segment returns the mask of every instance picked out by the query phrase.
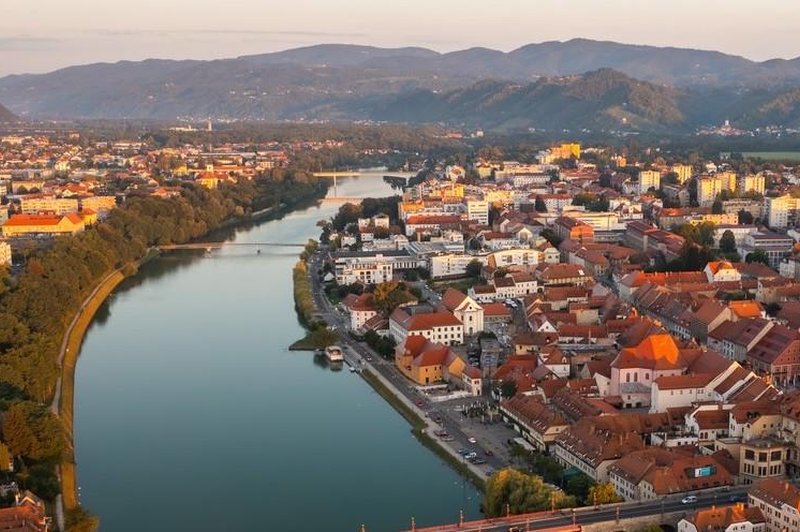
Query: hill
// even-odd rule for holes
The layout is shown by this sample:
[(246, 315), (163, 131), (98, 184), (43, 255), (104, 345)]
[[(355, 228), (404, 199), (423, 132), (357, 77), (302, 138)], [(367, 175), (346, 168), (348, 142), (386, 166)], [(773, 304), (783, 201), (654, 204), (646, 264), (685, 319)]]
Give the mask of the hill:
[(757, 62), (719, 52), (634, 45), (576, 39), (565, 42), (548, 42), (528, 45), (507, 53), (485, 48), (473, 48), (444, 54), (422, 48), (385, 48), (349, 45), (319, 45), (278, 52), (211, 61), (146, 60), (76, 66), (41, 75), (17, 75), (0, 78), (0, 99), (21, 116), (52, 118), (227, 118), (247, 120), (369, 119), (419, 122), (439, 121), (504, 128), (517, 127), (621, 127), (659, 131), (739, 119), (746, 125), (795, 124), (800, 113), (796, 89), (800, 82), (800, 59)]
[(636, 80), (610, 69), (602, 69), (585, 75), (542, 79), (530, 84), (520, 84), (511, 82), (483, 81), (465, 88), (439, 94), (429, 91), (420, 91), (399, 97), (373, 110), (369, 117), (378, 120), (413, 122), (460, 122), (464, 125), (497, 129), (535, 128), (539, 129), (584, 128), (659, 130), (669, 128), (681, 128), (691, 124), (680, 108), (682, 95), (681, 91)]
[(18, 121), (18, 117), (0, 103), (0, 123), (5, 122), (14, 122)]

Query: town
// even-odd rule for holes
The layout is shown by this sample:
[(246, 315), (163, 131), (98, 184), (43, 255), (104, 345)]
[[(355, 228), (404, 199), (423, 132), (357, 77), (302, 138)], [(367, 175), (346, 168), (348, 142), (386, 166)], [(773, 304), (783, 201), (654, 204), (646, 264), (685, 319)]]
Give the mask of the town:
[[(503, 148), (486, 146), (483, 135), (440, 133), (443, 143), (466, 135), (484, 145), (475, 151), (462, 144), (444, 144), (439, 157), (426, 156), (418, 149), (359, 148), (362, 159), (403, 163), (385, 172), (385, 179), (403, 190), (396, 196), (358, 200), (332, 195), (329, 199), (343, 204), (334, 218), (319, 221), (320, 241), (308, 246), (301, 263), (313, 302), (304, 322), (325, 345), (340, 344), (345, 361), (420, 423), (418, 437), (487, 492), (482, 511), (489, 518), (506, 517), (505, 528), (530, 522), (557, 525), (614, 522), (631, 530), (669, 524), (683, 531), (746, 525), (742, 530), (776, 531), (800, 526), (800, 490), (792, 482), (800, 473), (800, 231), (800, 167), (724, 153), (710, 159), (615, 146), (552, 142), (516, 161), (503, 158)], [(166, 146), (143, 139), (96, 140), (79, 131), (20, 132), (0, 137), (0, 258), (6, 288), (44, 252), (70, 236), (102, 231), (117, 211), (144, 199), (178, 199), (193, 189), (226, 193), (232, 216), (270, 215), (296, 201), (322, 199), (330, 176), (359, 174), (321, 166), (347, 144), (340, 140), (208, 141), (209, 130), (178, 131), (198, 138)], [(21, 486), (17, 471), (36, 456), (13, 437), (7, 421), (0, 449), (0, 523), (28, 523), (26, 530), (48, 530), (54, 525), (45, 504), (58, 494), (35, 475)], [(216, 224), (177, 236), (151, 229), (146, 246), (160, 248), (201, 237)], [(247, 187), (264, 179), (287, 185), (261, 204), (253, 200)], [(11, 338), (16, 322), (5, 320), (2, 338)], [(512, 497), (511, 483), (528, 494)], [(21, 380), (12, 384), (33, 397)]]
[[(483, 507), (490, 517), (552, 508), (617, 503), (650, 503), (655, 510), (646, 525), (672, 524), (679, 530), (782, 530), (800, 528), (800, 490), (792, 482), (800, 470), (796, 429), (800, 420), (800, 277), (798, 249), (796, 168), (784, 165), (758, 168), (729, 155), (714, 161), (653, 160), (644, 164), (607, 149), (564, 143), (539, 152), (534, 162), (477, 158), (468, 167), (437, 160), (423, 179), (386, 204), (346, 205), (323, 230), (321, 245), (311, 263), (312, 276), (328, 296), (318, 298), (322, 321), (347, 331), (357, 365), (368, 360), (410, 408), (428, 420), (428, 432), (454, 457), (487, 482), (487, 500), (505, 488), (501, 468), (510, 465), (545, 478), (531, 489), (530, 499)], [(664, 518), (663, 501), (677, 502), (680, 517)]]

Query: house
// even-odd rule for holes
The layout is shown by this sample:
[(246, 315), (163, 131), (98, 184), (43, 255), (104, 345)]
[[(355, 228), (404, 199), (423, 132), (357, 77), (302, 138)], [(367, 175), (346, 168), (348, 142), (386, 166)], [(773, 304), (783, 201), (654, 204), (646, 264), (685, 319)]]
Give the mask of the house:
[(735, 269), (731, 263), (727, 261), (708, 262), (703, 271), (706, 275), (708, 282), (713, 283), (720, 282), (741, 281), (741, 275), (737, 269)]
[(559, 433), (552, 444), (552, 453), (556, 460), (564, 467), (574, 467), (596, 482), (606, 482), (609, 478), (609, 469), (617, 460), (635, 451), (643, 450), (645, 445), (640, 435), (624, 428), (623, 424), (618, 424), (611, 421), (603, 421), (609, 418), (615, 418), (620, 416), (605, 416), (593, 418), (584, 418)]
[(395, 364), (404, 375), (415, 383), (423, 386), (443, 382), (448, 382), (463, 388), (475, 396), (479, 396), (482, 392), (482, 381), (480, 373), (470, 366), (447, 346), (431, 341), (421, 336), (409, 336), (395, 349)]
[(44, 502), (29, 491), (25, 491), (15, 497), (15, 506), (0, 509), (0, 530), (4, 530), (18, 532), (46, 532), (50, 529), (48, 525), (48, 519), (46, 515)]
[(559, 433), (566, 429), (569, 425), (565, 419), (543, 403), (541, 399), (537, 397), (521, 395), (517, 394), (514, 398), (503, 400), (500, 405), (500, 411), (505, 421), (512, 424), (515, 430), (538, 451), (546, 452)]
[(766, 520), (766, 532), (782, 532), (788, 530), (800, 530), (800, 489), (787, 482), (776, 479), (765, 479), (755, 483), (748, 493), (748, 504), (761, 510)]
[(427, 312), (419, 308), (396, 308), (389, 318), (389, 326), (390, 334), (399, 345), (409, 336), (420, 335), (431, 341), (447, 345), (462, 344), (464, 337), (464, 326), (450, 311), (439, 309), (434, 312)]
[(702, 509), (688, 515), (679, 521), (677, 527), (677, 532), (706, 532), (710, 531), (727, 532), (767, 532), (767, 522), (760, 508), (738, 503), (730, 506), (724, 506)]
[(800, 379), (800, 333), (782, 325), (773, 325), (746, 354), (746, 360), (751, 364), (754, 371), (759, 374), (768, 376), (777, 384), (793, 384)]
[(463, 334), (468, 335), (473, 335), (484, 331), (484, 309), (472, 298), (455, 289), (448, 288), (443, 295), (441, 301), (441, 305), (445, 310), (450, 312), (460, 321), (463, 326)]
[(350, 315), (350, 328), (355, 331), (362, 327), (367, 321), (378, 314), (377, 308), (375, 307), (373, 294), (365, 293), (360, 295), (350, 294), (343, 299), (342, 304), (348, 311)]
[(713, 456), (694, 454), (690, 452), (654, 447), (632, 452), (616, 461), (609, 469), (609, 480), (617, 493), (627, 501), (639, 501), (656, 500), (667, 496), (699, 493), (733, 485), (733, 480), (728, 472)]

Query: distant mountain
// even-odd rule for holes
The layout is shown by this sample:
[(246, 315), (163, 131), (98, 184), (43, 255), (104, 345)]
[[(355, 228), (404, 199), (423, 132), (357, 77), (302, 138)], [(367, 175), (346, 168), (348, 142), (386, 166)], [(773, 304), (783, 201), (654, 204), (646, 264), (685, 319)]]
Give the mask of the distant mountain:
[(14, 122), (18, 120), (18, 117), (1, 104), (0, 105), (0, 123), (5, 122)]
[(795, 91), (800, 84), (800, 59), (757, 62), (719, 52), (631, 45), (578, 39), (565, 42), (548, 42), (528, 45), (507, 53), (484, 48), (473, 48), (444, 54), (422, 48), (383, 48), (349, 45), (320, 45), (272, 53), (209, 61), (181, 61), (153, 60), (76, 66), (41, 75), (17, 75), (0, 78), (0, 99), (20, 116), (66, 118), (228, 118), (262, 120), (303, 119), (374, 119), (487, 124), (497, 126), (548, 124), (552, 127), (598, 127), (624, 124), (631, 128), (659, 130), (691, 127), (724, 119), (741, 119), (749, 125), (796, 122), (800, 107)]
[(681, 109), (681, 101), (684, 95), (681, 91), (636, 80), (610, 69), (603, 69), (582, 75), (541, 80), (528, 84), (492, 81), (482, 81), (463, 89), (438, 94), (430, 91), (422, 91), (400, 96), (370, 111), (370, 119), (409, 122), (460, 122), (471, 126), (500, 129), (536, 128), (545, 129), (573, 129), (590, 128), (655, 130), (680, 128), (688, 125), (689, 121)]

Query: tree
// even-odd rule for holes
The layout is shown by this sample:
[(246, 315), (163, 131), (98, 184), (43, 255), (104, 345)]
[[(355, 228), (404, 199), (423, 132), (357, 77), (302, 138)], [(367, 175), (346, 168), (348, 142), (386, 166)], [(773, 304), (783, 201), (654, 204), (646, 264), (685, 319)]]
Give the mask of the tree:
[(592, 504), (596, 505), (620, 502), (623, 500), (615, 491), (611, 483), (606, 482), (591, 486), (588, 491), (588, 495), (586, 500), (587, 504)]
[(483, 264), (477, 259), (473, 259), (467, 264), (466, 269), (466, 274), (471, 277), (475, 278), (479, 278), (481, 274), (483, 268)]
[(758, 262), (769, 266), (769, 258), (766, 252), (762, 250), (757, 250), (747, 254), (745, 258), (745, 262), (750, 263)]
[(546, 204), (543, 198), (539, 195), (537, 195), (535, 199), (534, 207), (536, 212), (547, 212), (547, 209)]
[(490, 477), (486, 484), (484, 503), (484, 510), (487, 516), (492, 517), (502, 516), (507, 513), (516, 514), (548, 509), (553, 505), (557, 508), (563, 508), (574, 507), (576, 503), (575, 498), (545, 485), (541, 477), (534, 475), (528, 475), (513, 469), (507, 468), (499, 471)]
[(723, 212), (723, 206), (722, 201), (718, 198), (713, 202), (712, 207), (712, 214), (722, 214)]
[(517, 391), (517, 386), (515, 381), (511, 380), (505, 380), (501, 382), (500, 389), (501, 396), (504, 398), (513, 398)]
[(557, 248), (562, 241), (562, 240), (553, 230), (549, 228), (545, 228), (540, 233), (541, 237), (546, 239), (553, 247)]
[(738, 213), (738, 224), (750, 225), (754, 223), (754, 218), (752, 214), (748, 211), (741, 209)]
[(374, 302), (379, 311), (386, 315), (390, 314), (397, 306), (411, 301), (415, 298), (405, 289), (405, 285), (401, 283), (393, 281), (389, 281), (376, 285), (373, 292)]
[(57, 417), (45, 407), (35, 403), (24, 401), (12, 404), (4, 415), (3, 426), (3, 435), (10, 451), (16, 455), (21, 455), (35, 460), (58, 459), (63, 449), (64, 439), (63, 427)]
[(566, 493), (575, 497), (577, 501), (585, 504), (592, 499), (588, 498), (591, 489), (595, 487), (594, 482), (586, 475), (581, 473), (571, 476), (567, 481), (564, 489)]
[(736, 242), (734, 234), (731, 230), (725, 230), (722, 235), (720, 239), (719, 246), (720, 250), (725, 253), (732, 253), (736, 252)]

